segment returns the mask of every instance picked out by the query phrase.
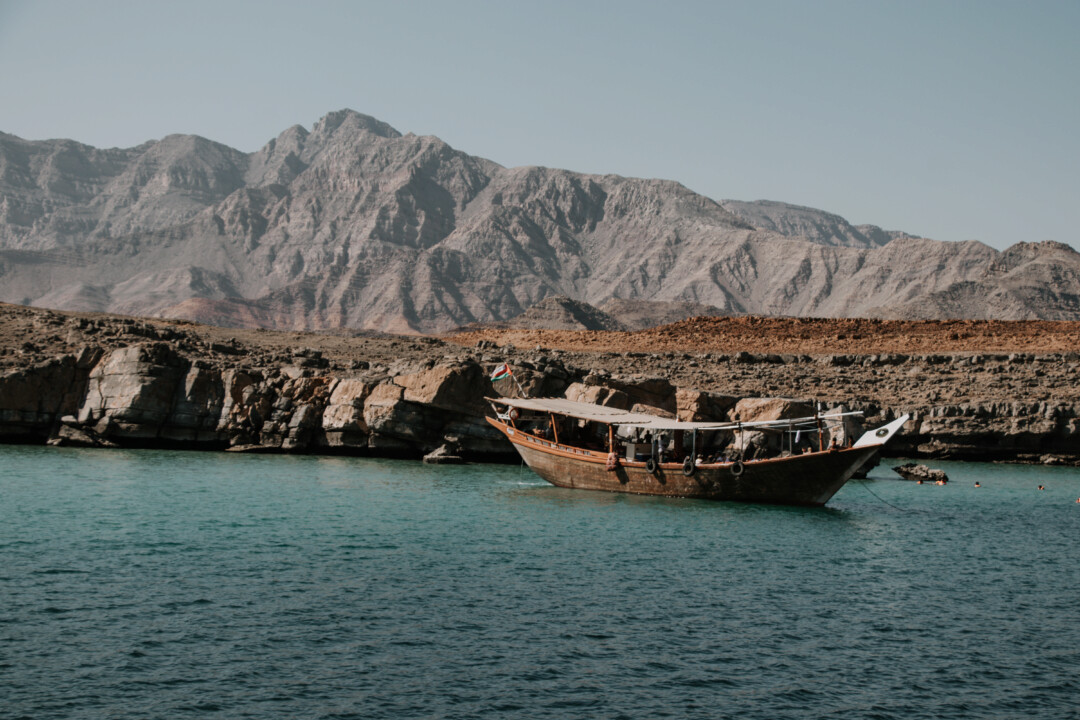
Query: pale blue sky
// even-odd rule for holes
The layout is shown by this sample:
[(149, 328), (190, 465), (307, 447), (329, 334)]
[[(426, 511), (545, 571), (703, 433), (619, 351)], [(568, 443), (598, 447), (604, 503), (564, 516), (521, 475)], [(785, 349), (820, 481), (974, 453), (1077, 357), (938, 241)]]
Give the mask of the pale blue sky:
[(310, 126), (328, 111), (349, 107), (384, 120), (403, 132), (437, 135), (460, 150), (510, 166), (536, 164), (588, 172), (674, 179), (714, 199), (773, 199), (825, 209), (848, 219), (944, 240), (978, 239), (1001, 249), (1017, 241), (1053, 239), (1080, 245), (1080, 2), (919, 1), (587, 2), (211, 2), (80, 2), (0, 0), (0, 130), (31, 139), (65, 137), (101, 147), (130, 146), (171, 133), (194, 133), (252, 152), (292, 124)]

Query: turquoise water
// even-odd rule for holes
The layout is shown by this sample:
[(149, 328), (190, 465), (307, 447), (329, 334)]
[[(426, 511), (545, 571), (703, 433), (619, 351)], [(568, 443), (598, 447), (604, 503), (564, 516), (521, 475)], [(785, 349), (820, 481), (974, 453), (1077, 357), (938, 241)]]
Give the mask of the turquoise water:
[(433, 467), (406, 461), (145, 451), (102, 451), (0, 446), (0, 718), (35, 718), (834, 718), (1076, 717), (1080, 686), (1080, 568), (1075, 544), (1080, 534), (1080, 474), (1077, 470), (939, 463), (954, 480), (946, 487), (895, 481), (880, 467), (866, 483), (850, 483), (823, 510), (741, 505), (560, 490), (513, 466)]

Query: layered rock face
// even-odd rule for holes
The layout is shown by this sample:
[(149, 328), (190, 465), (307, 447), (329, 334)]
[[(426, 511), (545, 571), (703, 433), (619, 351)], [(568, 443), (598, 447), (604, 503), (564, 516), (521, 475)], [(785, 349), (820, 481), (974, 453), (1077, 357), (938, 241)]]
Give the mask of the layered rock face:
[[(165, 342), (140, 343), (106, 353), (92, 350), (0, 376), (0, 435), (8, 439), (37, 441), (47, 438), (54, 444), (108, 445), (275, 451), (341, 451), (388, 456), (417, 456), (448, 445), (475, 459), (501, 459), (513, 452), (484, 420), (483, 396), (492, 390), (483, 369), (476, 363), (445, 364), (405, 374), (368, 373), (356, 378), (316, 374), (317, 370), (292, 366), (270, 369), (220, 369), (182, 355)], [(100, 358), (92, 367), (86, 358)]]
[[(511, 460), (517, 457), (507, 442), (484, 421), (484, 397), (496, 390), (487, 379), (486, 362), (473, 359), (412, 363), (397, 373), (383, 367), (356, 372), (332, 369), (317, 350), (293, 358), (299, 365), (228, 368), (178, 351), (174, 343), (146, 341), (107, 351), (94, 347), (0, 374), (0, 440), (98, 446), (173, 447), (280, 452), (334, 452), (417, 458), (430, 453), (475, 460)], [(878, 425), (909, 411), (914, 415), (889, 451), (896, 455), (983, 460), (998, 459), (1080, 464), (1080, 408), (1069, 402), (960, 404), (913, 409), (855, 401), (827, 404), (825, 411), (864, 410), (866, 426)], [(811, 400), (735, 396), (675, 386), (665, 378), (641, 376), (619, 377), (574, 367), (549, 354), (516, 355), (515, 374), (533, 396), (562, 396), (575, 400), (687, 420), (746, 422), (808, 416), (815, 410)], [(750, 431), (724, 436), (749, 456), (771, 455), (796, 443)], [(820, 442), (846, 442), (862, 433), (862, 423), (849, 420), (824, 432)], [(843, 366), (876, 362), (878, 356), (844, 356)], [(774, 363), (766, 357), (738, 360), (740, 364)], [(801, 364), (801, 358), (777, 358), (776, 362)], [(820, 441), (807, 436), (804, 445)]]
[(538, 167), (507, 168), (453, 149), (437, 138), (403, 135), (384, 123), (350, 110), (328, 114), (309, 130), (295, 125), (251, 155), (194, 136), (171, 136), (130, 149), (101, 150), (65, 140), (32, 142), (0, 133), (0, 301), (57, 308), (185, 318), (235, 327), (371, 329), (392, 332), (437, 332), (471, 323), (509, 320), (547, 297), (562, 296), (601, 307), (613, 300), (664, 303), (655, 312), (637, 307), (634, 316), (662, 320), (692, 307), (700, 312), (832, 316), (1080, 319), (1080, 255), (1063, 245), (1021, 243), (1003, 254), (979, 243), (943, 243), (869, 226), (854, 226), (831, 214), (781, 203), (714, 202), (674, 182), (584, 174)]
[[(1080, 463), (1080, 393), (1074, 381), (1080, 366), (1076, 323), (903, 323), (861, 320), (805, 321), (747, 318), (705, 319), (634, 333), (514, 331), (442, 338), (356, 333), (306, 333), (233, 330), (181, 322), (73, 314), (0, 304), (0, 441), (224, 449), (228, 447), (281, 452), (334, 452), (418, 457), (437, 451), (435, 458), (512, 459), (512, 449), (484, 422), (485, 396), (517, 393), (513, 380), (490, 383), (487, 372), (503, 361), (512, 364), (514, 376), (531, 396), (556, 396), (686, 420), (747, 422), (808, 415), (819, 401), (825, 409), (862, 411), (871, 428), (907, 412), (913, 417), (890, 449), (895, 455)], [(755, 452), (777, 452), (776, 437), (723, 437)], [(859, 434), (859, 427), (835, 427), (838, 442)], [(899, 347), (934, 349), (938, 352), (896, 352)], [(846, 348), (849, 352), (824, 354), (821, 347)], [(874, 355), (849, 351), (870, 346)], [(612, 351), (612, 342), (635, 350)]]

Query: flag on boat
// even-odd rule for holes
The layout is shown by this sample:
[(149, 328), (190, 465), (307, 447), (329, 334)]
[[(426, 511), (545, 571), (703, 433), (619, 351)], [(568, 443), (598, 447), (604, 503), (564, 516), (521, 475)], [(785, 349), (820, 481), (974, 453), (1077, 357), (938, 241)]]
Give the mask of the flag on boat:
[(508, 364), (504, 363), (496, 367), (490, 378), (491, 382), (493, 382), (510, 377), (512, 373)]

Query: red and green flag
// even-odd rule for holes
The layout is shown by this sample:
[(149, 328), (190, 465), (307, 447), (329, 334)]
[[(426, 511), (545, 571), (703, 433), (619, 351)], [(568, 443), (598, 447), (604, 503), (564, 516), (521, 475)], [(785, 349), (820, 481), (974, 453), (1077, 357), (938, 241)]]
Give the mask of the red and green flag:
[(495, 368), (490, 378), (491, 382), (495, 382), (511, 376), (512, 373), (508, 364), (504, 363)]

